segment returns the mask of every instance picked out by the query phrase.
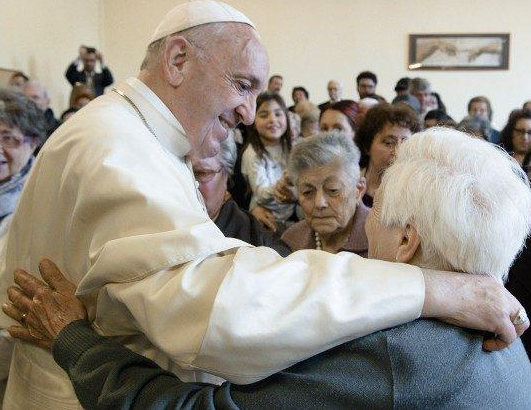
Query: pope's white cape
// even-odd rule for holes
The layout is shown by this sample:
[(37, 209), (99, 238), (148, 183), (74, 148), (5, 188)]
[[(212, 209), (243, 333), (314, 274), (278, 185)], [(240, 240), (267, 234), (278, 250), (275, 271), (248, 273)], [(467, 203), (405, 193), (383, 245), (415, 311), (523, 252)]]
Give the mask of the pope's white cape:
[[(13, 268), (21, 267), (37, 273), (39, 260), (44, 257), (52, 258), (78, 287), (78, 292), (90, 306), (89, 312), (96, 329), (106, 335), (120, 336), (131, 347), (188, 380), (204, 380), (198, 370), (208, 372), (238, 383), (252, 382), (350, 339), (415, 319), (420, 315), (424, 299), (424, 281), (419, 268), (366, 259), (347, 253), (333, 255), (318, 251), (300, 251), (284, 259), (270, 248), (253, 248), (239, 240), (225, 238), (207, 215), (198, 197), (192, 174), (183, 158), (190, 148), (181, 126), (152, 91), (136, 78), (118, 86), (138, 107), (158, 138), (150, 133), (132, 107), (118, 94), (110, 93), (95, 100), (60, 127), (43, 148), (28, 179), (13, 219), (6, 246), (5, 267), (0, 284), (1, 299), (5, 299), (5, 288), (11, 284)], [(20, 407), (38, 404), (42, 409), (75, 406), (73, 391), (63, 371), (56, 366), (48, 351), (18, 341), (5, 402)], [(0, 327), (12, 323), (2, 314)]]

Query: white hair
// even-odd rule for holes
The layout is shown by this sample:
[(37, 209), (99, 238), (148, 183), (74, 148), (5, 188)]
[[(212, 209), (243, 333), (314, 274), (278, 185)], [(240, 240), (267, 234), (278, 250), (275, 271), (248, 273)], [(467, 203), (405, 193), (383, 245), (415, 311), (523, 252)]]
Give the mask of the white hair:
[(486, 274), (504, 280), (516, 254), (520, 251), (531, 228), (531, 191), (525, 174), (517, 162), (501, 149), (485, 141), (471, 137), (464, 133), (446, 128), (435, 127), (414, 135), (401, 145), (397, 151), (396, 160), (385, 172), (380, 187), (381, 209), (380, 220), (383, 225), (404, 227), (409, 224), (415, 226), (421, 238), (422, 266), (478, 274)]
[(234, 130), (229, 130), (229, 134), (225, 140), (220, 144), (220, 154), (219, 154), (222, 170), (227, 176), (233, 176), (235, 164), (237, 159), (237, 147), (234, 138)]
[(299, 140), (293, 147), (290, 154), (287, 170), (291, 180), (296, 185), (300, 174), (302, 171), (320, 166), (329, 164), (340, 159), (342, 165), (352, 181), (354, 187), (360, 178), (360, 169), (359, 165), (360, 155), (360, 151), (351, 139), (337, 132), (331, 133), (320, 133), (316, 135)]

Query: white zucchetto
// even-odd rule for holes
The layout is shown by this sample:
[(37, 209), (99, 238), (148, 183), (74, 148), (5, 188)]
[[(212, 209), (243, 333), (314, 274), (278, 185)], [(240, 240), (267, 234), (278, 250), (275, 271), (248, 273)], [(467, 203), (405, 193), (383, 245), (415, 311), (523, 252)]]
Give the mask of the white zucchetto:
[(161, 39), (167, 36), (190, 28), (209, 23), (230, 22), (237, 22), (247, 24), (255, 28), (254, 24), (242, 13), (231, 6), (221, 2), (210, 0), (192, 0), (177, 6), (167, 13), (158, 26), (151, 38), (150, 43)]

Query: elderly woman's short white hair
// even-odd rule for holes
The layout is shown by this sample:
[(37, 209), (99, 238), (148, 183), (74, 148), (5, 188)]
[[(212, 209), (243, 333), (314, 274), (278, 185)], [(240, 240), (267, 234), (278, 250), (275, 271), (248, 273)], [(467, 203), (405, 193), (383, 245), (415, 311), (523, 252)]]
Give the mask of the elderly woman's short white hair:
[(421, 238), (422, 266), (479, 274), (486, 274), (499, 278), (505, 278), (514, 258), (521, 249), (531, 227), (531, 192), (527, 178), (518, 163), (502, 150), (487, 142), (473, 138), (462, 132), (445, 128), (435, 127), (411, 137), (399, 147), (395, 161), (384, 174), (380, 188), (381, 213), (380, 220), (384, 226), (404, 226), (411, 224), (415, 226)]
[(291, 180), (296, 186), (300, 173), (306, 170), (332, 163), (339, 160), (351, 180), (354, 187), (360, 178), (360, 169), (359, 165), (360, 155), (360, 151), (351, 139), (337, 132), (330, 133), (320, 133), (316, 135), (299, 140), (293, 147), (290, 155), (287, 169)]

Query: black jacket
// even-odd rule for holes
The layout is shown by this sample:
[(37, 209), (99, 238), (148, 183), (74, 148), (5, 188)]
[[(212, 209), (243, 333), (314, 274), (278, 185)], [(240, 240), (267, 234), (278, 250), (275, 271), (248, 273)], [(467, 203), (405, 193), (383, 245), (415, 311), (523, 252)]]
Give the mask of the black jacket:
[[(93, 79), (93, 83), (96, 96), (103, 95), (105, 87), (109, 86), (114, 82), (113, 77), (109, 69), (104, 66), (101, 73), (95, 73)], [(76, 63), (72, 63), (68, 68), (65, 75), (70, 84), (73, 86), (77, 83), (81, 83), (86, 84), (86, 76), (85, 72), (78, 72)]]

